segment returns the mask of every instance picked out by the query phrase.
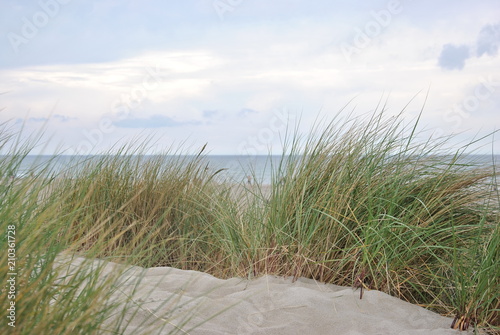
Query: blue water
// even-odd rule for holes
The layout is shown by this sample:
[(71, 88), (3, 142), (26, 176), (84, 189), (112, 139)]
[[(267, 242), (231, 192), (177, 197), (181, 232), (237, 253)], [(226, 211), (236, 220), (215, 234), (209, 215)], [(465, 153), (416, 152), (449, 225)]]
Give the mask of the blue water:
[[(257, 181), (264, 184), (271, 183), (272, 169), (276, 170), (281, 160), (281, 156), (244, 156), (222, 155), (209, 155), (204, 157), (203, 165), (207, 167), (209, 173), (214, 173), (219, 170), (224, 169), (217, 174), (217, 180), (229, 180), (233, 182), (247, 182), (250, 175), (252, 182)], [(22, 177), (27, 175), (34, 171), (39, 171), (50, 163), (51, 168), (47, 173), (55, 176), (66, 170), (74, 171), (74, 166), (83, 160), (88, 159), (99, 159), (99, 156), (26, 156), (15, 171), (9, 172), (3, 171), (2, 175), (14, 175), (17, 177)], [(465, 164), (474, 164), (475, 166), (488, 167), (500, 164), (500, 155), (470, 155), (461, 159), (459, 162)], [(167, 156), (167, 160), (172, 159), (179, 158), (179, 156)], [(0, 156), (0, 160), (9, 159), (5, 156)], [(182, 156), (190, 160), (191, 156)], [(443, 157), (443, 161), (449, 160)]]
[[(271, 183), (271, 165), (277, 166), (281, 160), (281, 156), (255, 156), (251, 157), (245, 156), (219, 155), (204, 156), (202, 163), (207, 169), (208, 174), (218, 172), (216, 178), (220, 181), (224, 180), (234, 182), (248, 181), (248, 176), (251, 176), (252, 183), (256, 181), (267, 184)], [(50, 169), (45, 172), (54, 176), (68, 170), (73, 172), (76, 165), (77, 167), (80, 162), (90, 159), (99, 159), (99, 156), (66, 156), (62, 155), (57, 157), (45, 155), (46, 156), (26, 156), (15, 171), (6, 174), (21, 177), (41, 171), (45, 167), (50, 165)], [(167, 156), (166, 161), (170, 159), (181, 159), (185, 158), (188, 161), (195, 157), (189, 156), (184, 156), (180, 158), (176, 156), (171, 157)], [(0, 156), (0, 160), (8, 158)]]

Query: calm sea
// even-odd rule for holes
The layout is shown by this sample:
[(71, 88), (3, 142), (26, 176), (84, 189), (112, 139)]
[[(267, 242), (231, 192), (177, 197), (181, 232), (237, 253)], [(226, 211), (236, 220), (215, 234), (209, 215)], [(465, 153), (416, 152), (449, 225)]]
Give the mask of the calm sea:
[[(204, 165), (208, 168), (209, 172), (214, 172), (224, 168), (224, 170), (218, 174), (218, 178), (235, 182), (247, 181), (250, 175), (252, 180), (256, 179), (260, 182), (268, 185), (271, 181), (272, 170), (277, 168), (281, 160), (281, 156), (250, 156), (214, 155), (209, 155), (204, 157)], [(61, 156), (27, 156), (21, 163), (15, 174), (18, 178), (26, 175), (33, 171), (45, 166), (50, 162), (51, 165), (50, 174), (57, 174), (73, 166), (78, 162), (87, 159), (99, 159), (99, 156)], [(493, 164), (500, 165), (500, 155), (470, 155), (461, 159), (460, 163), (467, 164), (473, 164), (476, 166), (491, 167)], [(167, 156), (166, 161), (169, 159), (179, 159), (179, 157)], [(7, 158), (4, 156), (0, 156), (0, 161)], [(192, 158), (189, 156), (184, 156), (184, 158)], [(444, 162), (447, 157), (443, 157)]]

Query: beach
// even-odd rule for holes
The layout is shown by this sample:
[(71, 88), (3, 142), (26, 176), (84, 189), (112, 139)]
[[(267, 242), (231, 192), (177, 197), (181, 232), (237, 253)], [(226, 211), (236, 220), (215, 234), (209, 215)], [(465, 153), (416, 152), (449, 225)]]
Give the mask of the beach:
[[(414, 334), (473, 334), (450, 329), (452, 318), (445, 317), (375, 290), (364, 291), (362, 300), (358, 291), (352, 288), (320, 283), (310, 279), (300, 278), (296, 280), (269, 275), (251, 279), (244, 278), (218, 279), (206, 273), (163, 267), (145, 269), (140, 267), (127, 267), (116, 263), (94, 260), (92, 266), (102, 267), (102, 277), (118, 272), (123, 272), (116, 290), (109, 299), (117, 303), (116, 312), (106, 323), (110, 326), (120, 317), (127, 321), (122, 326), (123, 334), (247, 334), (342, 334), (350, 335), (373, 334), (409, 335)], [(63, 254), (56, 263), (70, 265), (70, 269), (78, 269), (88, 260)], [(138, 308), (127, 308), (125, 317), (121, 308), (131, 302)]]

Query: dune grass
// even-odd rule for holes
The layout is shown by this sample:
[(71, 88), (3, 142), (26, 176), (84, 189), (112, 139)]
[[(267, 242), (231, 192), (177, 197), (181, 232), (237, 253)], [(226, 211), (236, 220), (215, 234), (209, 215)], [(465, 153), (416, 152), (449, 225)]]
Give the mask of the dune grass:
[[(15, 224), (19, 296), (18, 305), (19, 334), (48, 333), (103, 333), (102, 325), (109, 321), (114, 309), (108, 301), (121, 273), (98, 280), (100, 271), (88, 271), (95, 258), (145, 267), (166, 266), (206, 272), (221, 278), (258, 276), (264, 274), (312, 278), (322, 282), (356, 287), (362, 296), (363, 290), (376, 289), (455, 318), (452, 327), (463, 330), (471, 326), (498, 330), (500, 326), (500, 242), (498, 185), (495, 170), (473, 165), (464, 157), (468, 147), (455, 151), (447, 150), (448, 139), (417, 141), (416, 122), (407, 125), (400, 116), (386, 117), (385, 112), (376, 112), (367, 117), (338, 116), (324, 126), (315, 128), (303, 138), (295, 127), (284, 140), (284, 156), (273, 170), (272, 185), (238, 185), (221, 182), (217, 172), (207, 168), (204, 149), (191, 156), (176, 151), (147, 157), (147, 145), (124, 147), (116, 153), (84, 158), (56, 177), (51, 177), (51, 164), (12, 184), (9, 179), (29, 150), (18, 146), (1, 160), (2, 196), (0, 214), (2, 229)], [(61, 254), (86, 256), (90, 265), (84, 263), (62, 286), (59, 278), (65, 269), (57, 266)], [(107, 327), (120, 334), (128, 324), (119, 320)], [(7, 281), (7, 255), (1, 255), (2, 281)], [(2, 134), (0, 148), (12, 142), (13, 138)], [(7, 249), (7, 241), (2, 240), (2, 251)]]
[(445, 141), (415, 143), (415, 128), (404, 126), (398, 118), (384, 118), (382, 113), (366, 120), (352, 119), (331, 123), (317, 133), (319, 137), (307, 137), (303, 152), (295, 152), (297, 146), (292, 142), (289, 154), (276, 175), (266, 225), (268, 242), (275, 250), (265, 258), (272, 262), (277, 258), (284, 259), (281, 273), (295, 277), (304, 276), (339, 285), (351, 285), (360, 289), (376, 289), (445, 314), (456, 313), (454, 327), (464, 329), (470, 324), (499, 326), (499, 289), (498, 200), (494, 172), (463, 163), (464, 159), (459, 153), (443, 157)]
[[(1, 239), (0, 279), (4, 285), (0, 292), (2, 306), (0, 334), (123, 334), (131, 322), (124, 315), (133, 315), (142, 308), (142, 303), (133, 300), (133, 294), (140, 285), (141, 277), (127, 286), (126, 293), (121, 287), (132, 263), (150, 264), (155, 262), (158, 251), (144, 247), (155, 241), (150, 235), (158, 235), (157, 231), (147, 232), (148, 226), (139, 231), (145, 234), (130, 238), (127, 234), (136, 225), (141, 225), (138, 208), (134, 207), (136, 214), (130, 212), (120, 215), (123, 208), (113, 208), (107, 199), (122, 200), (114, 197), (126, 186), (124, 163), (120, 174), (111, 173), (112, 164), (116, 164), (118, 156), (108, 157), (96, 160), (83, 159), (68, 170), (56, 176), (53, 163), (57, 158), (42, 164), (36, 164), (21, 178), (12, 178), (19, 174), (22, 162), (36, 143), (25, 143), (19, 145), (18, 137), (4, 132), (0, 138), (0, 147), (3, 151), (0, 162), (0, 225), (5, 237)], [(160, 318), (152, 311), (141, 323), (145, 332), (160, 331), (163, 326), (173, 330), (169, 333), (184, 333), (183, 327), (191, 319), (189, 314), (176, 315), (174, 324), (172, 315), (168, 313)], [(184, 305), (174, 297), (165, 300), (162, 305), (171, 307), (172, 313)], [(131, 197), (125, 200), (126, 205), (144, 193), (143, 186), (134, 191), (123, 195)], [(118, 260), (125, 266), (109, 269), (108, 263), (100, 260)], [(121, 184), (111, 184), (109, 179), (111, 175), (123, 179)], [(153, 217), (148, 206), (143, 209), (146, 217)], [(154, 199), (159, 194), (147, 194)], [(78, 254), (86, 257), (75, 258)], [(141, 199), (146, 203), (150, 199)]]

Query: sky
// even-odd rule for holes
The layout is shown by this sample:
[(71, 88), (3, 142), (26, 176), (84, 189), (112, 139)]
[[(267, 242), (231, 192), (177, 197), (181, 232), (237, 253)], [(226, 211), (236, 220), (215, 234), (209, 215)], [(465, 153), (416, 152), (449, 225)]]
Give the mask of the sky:
[(105, 152), (123, 144), (137, 144), (151, 139), (149, 150), (155, 152), (186, 147), (193, 152), (207, 143), (207, 153), (247, 155), (278, 153), (288, 129), (296, 127), (299, 134), (308, 134), (313, 126), (334, 118), (344, 106), (356, 116), (370, 115), (382, 100), (389, 115), (398, 115), (411, 124), (422, 111), (419, 124), (421, 138), (454, 135), (448, 146), (456, 151), (471, 141), (488, 136), (473, 146), (477, 153), (500, 153), (499, 134), (490, 135), (500, 128), (500, 6), (497, 0), (458, 1), (402, 0), (379, 1), (343, 0), (41, 0), (1, 0), (0, 5), (0, 122), (27, 137), (43, 130), (44, 137), (34, 151), (41, 153), (87, 154)]

